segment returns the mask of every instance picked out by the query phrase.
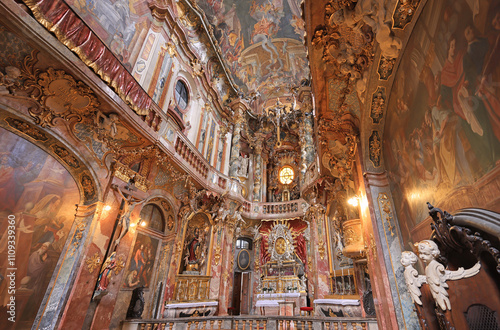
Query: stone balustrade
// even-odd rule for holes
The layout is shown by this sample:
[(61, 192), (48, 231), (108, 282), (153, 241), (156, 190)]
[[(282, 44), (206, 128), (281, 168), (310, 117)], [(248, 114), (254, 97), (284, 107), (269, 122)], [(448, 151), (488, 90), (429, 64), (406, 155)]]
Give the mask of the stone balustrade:
[(124, 322), (122, 329), (127, 330), (150, 330), (154, 329), (169, 330), (216, 330), (256, 330), (260, 329), (267, 330), (283, 330), (287, 329), (306, 330), (314, 330), (318, 329), (325, 330), (373, 330), (378, 329), (377, 321), (373, 318), (360, 318), (338, 317), (333, 318), (321, 317), (306, 317), (260, 316), (247, 315), (243, 316), (231, 316), (197, 317), (168, 319), (146, 320), (132, 320)]
[(175, 150), (178, 155), (184, 160), (197, 172), (205, 179), (207, 179), (208, 175), (209, 166), (204, 158), (191, 146), (178, 135), (175, 144)]
[[(284, 202), (275, 202), (269, 203), (248, 201), (242, 194), (242, 185), (238, 180), (229, 178), (228, 176), (220, 172), (208, 163), (190, 141), (173, 125), (168, 125), (167, 133), (163, 132), (164, 138), (160, 140), (168, 152), (172, 152), (174, 161), (179, 161), (178, 166), (182, 167), (195, 178), (206, 187), (221, 194), (228, 192), (230, 197), (242, 202), (242, 215), (247, 218), (254, 219), (259, 219), (264, 218), (273, 219), (290, 218), (303, 216), (308, 204), (302, 199), (295, 200)], [(310, 173), (309, 180), (316, 180), (317, 164), (313, 163), (306, 173)]]

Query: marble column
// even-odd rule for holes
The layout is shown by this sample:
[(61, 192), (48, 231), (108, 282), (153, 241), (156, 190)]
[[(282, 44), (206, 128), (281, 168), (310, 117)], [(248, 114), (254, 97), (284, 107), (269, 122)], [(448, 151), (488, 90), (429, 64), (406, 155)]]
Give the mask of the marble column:
[(300, 172), (299, 171), (300, 182), (303, 183), (305, 178), (305, 174), (310, 164), (314, 161), (315, 153), (315, 149), (313, 135), (313, 109), (311, 88), (307, 86), (302, 86), (299, 92), (299, 100), (301, 103), (302, 120), (300, 124), (299, 133), (299, 139), (301, 151)]
[(58, 274), (52, 278), (49, 284), (48, 288), (41, 305), (45, 308), (40, 308), (39, 312), (33, 324), (37, 324), (39, 329), (54, 329), (66, 305), (67, 300), (70, 293), (72, 284), (75, 279), (78, 269), (84, 264), (82, 258), (85, 245), (90, 232), (94, 230), (96, 222), (102, 208), (102, 202), (89, 205), (77, 205), (77, 209), (74, 222), (69, 235), (71, 244), (67, 244), (60, 255), (65, 257), (59, 259), (54, 274)]
[(258, 140), (256, 145), (254, 149), (255, 153), (254, 170), (254, 182), (253, 197), (253, 201), (258, 202), (260, 201), (261, 186), (262, 172), (262, 140)]
[[(382, 300), (386, 297), (386, 304), (382, 306), (376, 306), (377, 314), (383, 309), (389, 308), (395, 315), (398, 329), (421, 329), (418, 320), (412, 300), (406, 288), (404, 277), (404, 268), (400, 262), (400, 257), (403, 250), (403, 243), (398, 221), (394, 209), (394, 204), (386, 173), (375, 173), (365, 172), (366, 197), (370, 206), (369, 210), (373, 229), (373, 234), (367, 243), (368, 251), (369, 256), (368, 263), (371, 274), (372, 284), (375, 300)], [(386, 321), (390, 322), (391, 317)], [(364, 212), (362, 208), (362, 218)]]
[(243, 123), (246, 109), (245, 104), (241, 101), (235, 101), (231, 106), (235, 114), (235, 118), (232, 138), (230, 159), (229, 166), (229, 176), (236, 179), (239, 176), (237, 175), (241, 165), (240, 154), (240, 145), (241, 131), (243, 127)]

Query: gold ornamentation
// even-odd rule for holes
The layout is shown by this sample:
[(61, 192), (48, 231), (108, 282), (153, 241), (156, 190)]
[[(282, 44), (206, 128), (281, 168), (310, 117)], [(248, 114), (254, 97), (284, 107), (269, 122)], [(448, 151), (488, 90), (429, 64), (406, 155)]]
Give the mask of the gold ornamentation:
[(16, 119), (14, 118), (8, 117), (4, 119), (8, 124), (9, 126), (26, 135), (37, 141), (45, 142), (49, 139), (45, 134), (36, 128), (29, 124), (21, 120)]
[(92, 90), (81, 81), (76, 81), (73, 77), (62, 70), (56, 70), (53, 68), (48, 68), (48, 70), (37, 75), (27, 78), (36, 80), (32, 81), (26, 81), (25, 85), (32, 88), (30, 95), (41, 104), (42, 108), (30, 108), (29, 112), (37, 124), (43, 127), (50, 126), (54, 126), (56, 118), (61, 118), (65, 120), (70, 120), (74, 118), (79, 121), (85, 118), (93, 117), (99, 103)]
[(174, 295), (174, 300), (177, 302), (186, 302), (207, 301), (209, 298), (210, 276), (189, 275), (177, 275), (175, 284)]
[(381, 149), (381, 144), (380, 137), (378, 131), (373, 131), (370, 137), (369, 138), (369, 156), (370, 160), (375, 167), (379, 167), (380, 165)]
[(202, 76), (204, 72), (204, 70), (201, 62), (196, 58), (192, 61), (191, 62), (191, 66), (193, 70), (193, 73), (197, 76)]
[(221, 257), (221, 247), (219, 246), (217, 246), (215, 250), (214, 261), (214, 262), (216, 266), (219, 266)]
[(406, 25), (410, 23), (413, 17), (420, 2), (420, 0), (399, 0), (394, 10), (392, 18), (393, 24), (393, 28), (404, 29)]
[(139, 189), (145, 192), (148, 191), (151, 184), (145, 177), (134, 171), (127, 166), (117, 161), (115, 166), (115, 170), (114, 175), (115, 176), (123, 181), (128, 183), (132, 177), (134, 180), (134, 185)]
[(115, 265), (114, 272), (115, 275), (118, 275), (125, 266), (125, 259), (123, 255), (119, 255)]
[(95, 199), (96, 198), (96, 194), (93, 182), (90, 176), (86, 174), (82, 174), (80, 182), (81, 184), (83, 189), (85, 200), (86, 201), (91, 201)]
[(100, 264), (101, 260), (101, 259), (98, 252), (96, 252), (93, 256), (88, 258), (85, 260), (87, 265), (88, 270), (90, 274), (94, 272), (95, 268), (96, 270)]
[(56, 145), (52, 145), (51, 147), (55, 154), (68, 165), (76, 169), (80, 167), (79, 161), (78, 161), (76, 157), (72, 156), (69, 151), (68, 151), (63, 147)]
[(393, 216), (392, 215), (392, 210), (391, 203), (387, 194), (385, 193), (380, 193), (378, 197), (379, 204), (381, 212), (382, 219), (387, 223), (387, 228), (390, 232), (393, 237), (395, 234), (393, 230), (395, 229), (395, 226), (393, 226), (391, 220)]
[(171, 58), (173, 58), (177, 56), (177, 54), (176, 45), (172, 42), (167, 42), (163, 48), (162, 46), (162, 50), (167, 52)]
[(370, 234), (370, 246), (365, 248), (369, 248), (371, 251), (373, 259), (376, 263), (377, 259), (377, 249), (376, 244), (374, 239), (373, 234)]
[(390, 58), (382, 56), (381, 57), (379, 61), (378, 72), (381, 81), (382, 80), (388, 80), (389, 78), (392, 74), (396, 60), (396, 58)]
[(72, 242), (73, 247), (70, 253), (70, 256), (73, 256), (76, 252), (76, 251), (80, 244), (83, 234), (86, 229), (87, 224), (84, 219), (80, 219), (76, 220), (76, 229), (73, 237)]
[(324, 238), (321, 238), (318, 243), (318, 252), (321, 259), (322, 261), (325, 257), (325, 243), (323, 239)]
[(374, 92), (372, 96), (371, 109), (370, 116), (374, 124), (379, 124), (384, 115), (384, 111), (386, 104), (386, 97), (385, 88), (383, 87), (378, 87), (376, 91)]

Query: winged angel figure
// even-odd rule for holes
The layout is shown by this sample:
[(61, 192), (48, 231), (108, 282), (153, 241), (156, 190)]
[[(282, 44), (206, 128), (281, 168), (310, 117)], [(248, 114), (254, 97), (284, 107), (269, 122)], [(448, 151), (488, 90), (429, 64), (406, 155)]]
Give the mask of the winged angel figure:
[(420, 259), (426, 264), (425, 272), (425, 276), (419, 275), (417, 271), (413, 266), (417, 260), (416, 256), (413, 252), (405, 251), (402, 253), (401, 262), (405, 268), (404, 275), (407, 287), (412, 297), (413, 301), (422, 306), (420, 298), (421, 295), (420, 288), (424, 282), (428, 284), (432, 295), (436, 303), (443, 311), (447, 310), (451, 310), (451, 305), (447, 291), (448, 285), (445, 281), (452, 280), (457, 280), (474, 276), (479, 272), (481, 267), (480, 262), (478, 262), (472, 267), (468, 269), (461, 267), (455, 271), (446, 270), (444, 266), (435, 259), (441, 254), (438, 247), (434, 241), (430, 240), (423, 240), (417, 244)]

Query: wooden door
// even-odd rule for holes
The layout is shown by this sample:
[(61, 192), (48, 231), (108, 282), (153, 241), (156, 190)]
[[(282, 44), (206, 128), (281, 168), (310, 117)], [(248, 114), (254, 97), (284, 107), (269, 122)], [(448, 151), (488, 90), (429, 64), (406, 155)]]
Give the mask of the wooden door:
[(233, 311), (233, 315), (240, 315), (240, 308), (241, 288), (241, 278), (242, 273), (238, 272), (234, 272), (233, 291), (233, 296), (232, 303)]
[(241, 307), (240, 311), (242, 315), (243, 314), (248, 315), (250, 310), (249, 305), (249, 293), (250, 273), (246, 272), (242, 274), (241, 289)]

